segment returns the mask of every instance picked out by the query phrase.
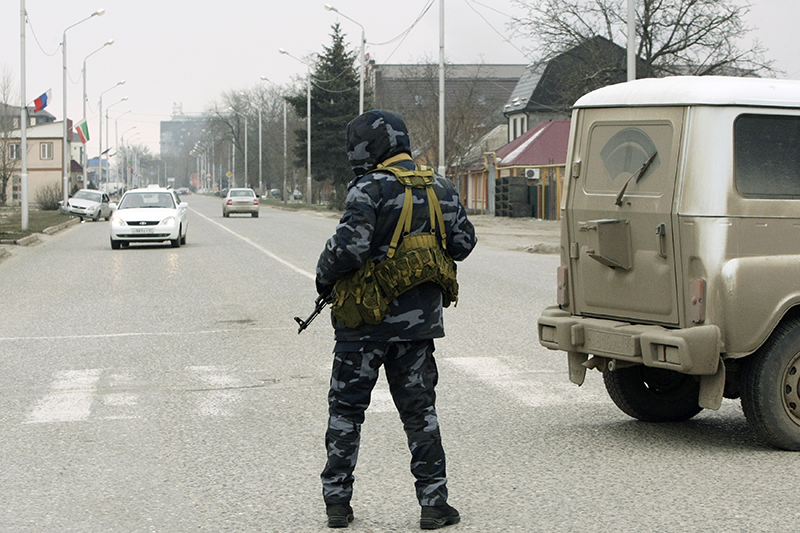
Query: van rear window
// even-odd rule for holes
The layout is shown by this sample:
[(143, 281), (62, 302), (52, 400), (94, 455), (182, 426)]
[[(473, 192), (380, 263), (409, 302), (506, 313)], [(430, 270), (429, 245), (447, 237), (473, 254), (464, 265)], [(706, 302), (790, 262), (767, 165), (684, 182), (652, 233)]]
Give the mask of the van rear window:
[(745, 114), (737, 118), (734, 125), (735, 179), (737, 189), (743, 196), (774, 198), (800, 198), (800, 117), (794, 116)]

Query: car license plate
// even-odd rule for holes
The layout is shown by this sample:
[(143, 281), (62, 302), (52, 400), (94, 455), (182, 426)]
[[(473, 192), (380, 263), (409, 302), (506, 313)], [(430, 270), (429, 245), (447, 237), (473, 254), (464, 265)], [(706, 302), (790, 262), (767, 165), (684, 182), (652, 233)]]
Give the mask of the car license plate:
[(151, 228), (133, 228), (133, 233), (140, 234), (148, 234), (153, 233), (153, 229)]

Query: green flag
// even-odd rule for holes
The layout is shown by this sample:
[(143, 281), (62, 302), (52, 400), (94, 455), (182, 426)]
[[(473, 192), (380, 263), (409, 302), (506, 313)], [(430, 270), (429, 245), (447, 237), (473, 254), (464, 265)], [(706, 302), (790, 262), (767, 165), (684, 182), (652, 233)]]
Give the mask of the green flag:
[(88, 123), (84, 120), (75, 128), (83, 144), (86, 144), (90, 137), (89, 136)]

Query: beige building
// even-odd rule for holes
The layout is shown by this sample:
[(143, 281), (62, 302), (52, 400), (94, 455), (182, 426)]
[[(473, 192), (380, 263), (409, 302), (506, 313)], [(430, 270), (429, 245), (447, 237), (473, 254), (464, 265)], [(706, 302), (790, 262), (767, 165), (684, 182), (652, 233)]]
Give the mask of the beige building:
[[(30, 126), (26, 128), (27, 148), (28, 195), (29, 203), (35, 203), (38, 192), (50, 186), (61, 185), (63, 181), (63, 123), (59, 121)], [(17, 129), (11, 131), (5, 144), (8, 151), (8, 157), (16, 161), (13, 175), (7, 185), (8, 204), (18, 205), (21, 197), (20, 186), (21, 160), (21, 131)], [(70, 155), (70, 192), (75, 187), (82, 187), (82, 167), (73, 158), (79, 158), (81, 146), (72, 135), (72, 123), (68, 120)]]

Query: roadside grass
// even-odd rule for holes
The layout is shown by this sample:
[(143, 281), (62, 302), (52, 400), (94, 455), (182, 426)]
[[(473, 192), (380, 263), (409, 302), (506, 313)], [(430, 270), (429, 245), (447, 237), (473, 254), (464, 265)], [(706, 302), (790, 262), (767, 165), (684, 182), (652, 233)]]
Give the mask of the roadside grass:
[(24, 231), (21, 228), (21, 213), (19, 207), (0, 207), (0, 240), (7, 241), (14, 241), (31, 235), (35, 233), (40, 233), (47, 228), (69, 221), (74, 216), (60, 213), (58, 210), (44, 211), (31, 207), (28, 212), (28, 229)]

